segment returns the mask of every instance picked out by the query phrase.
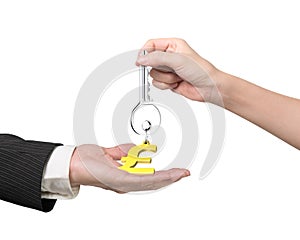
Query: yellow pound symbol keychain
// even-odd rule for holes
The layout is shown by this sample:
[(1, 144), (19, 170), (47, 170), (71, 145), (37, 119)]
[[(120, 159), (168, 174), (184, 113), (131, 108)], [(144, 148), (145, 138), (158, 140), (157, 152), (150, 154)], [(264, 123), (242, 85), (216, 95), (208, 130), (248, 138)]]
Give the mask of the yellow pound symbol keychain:
[(135, 168), (135, 166), (139, 163), (141, 163), (150, 164), (152, 160), (150, 157), (139, 157), (139, 154), (146, 151), (155, 152), (157, 151), (157, 146), (155, 145), (150, 144), (149, 141), (146, 141), (140, 145), (135, 146), (130, 149), (128, 153), (127, 157), (123, 157), (121, 158), (121, 162), (125, 164), (124, 165), (119, 167), (119, 169), (126, 171), (130, 173), (139, 174), (154, 174), (155, 170), (154, 168)]

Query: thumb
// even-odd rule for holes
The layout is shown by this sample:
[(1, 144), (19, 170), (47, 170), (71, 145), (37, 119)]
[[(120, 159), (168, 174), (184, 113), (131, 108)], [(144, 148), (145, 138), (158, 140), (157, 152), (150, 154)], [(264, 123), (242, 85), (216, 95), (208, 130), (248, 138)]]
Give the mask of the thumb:
[(171, 68), (174, 72), (180, 66), (184, 64), (184, 59), (182, 55), (178, 53), (156, 51), (149, 53), (146, 55), (139, 55), (137, 59), (136, 63), (139, 67), (139, 65), (150, 66), (154, 68), (160, 68), (164, 67)]
[(122, 144), (114, 147), (108, 148), (104, 148), (104, 152), (108, 154), (110, 156), (115, 160), (118, 160), (127, 155), (128, 151), (134, 146), (136, 145), (129, 143), (127, 144)]

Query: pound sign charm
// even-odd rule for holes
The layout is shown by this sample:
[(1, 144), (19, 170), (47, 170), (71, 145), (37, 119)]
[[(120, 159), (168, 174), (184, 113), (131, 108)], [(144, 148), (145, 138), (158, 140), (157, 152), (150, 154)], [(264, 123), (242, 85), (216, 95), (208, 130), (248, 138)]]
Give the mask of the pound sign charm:
[(152, 160), (150, 157), (139, 157), (139, 154), (146, 151), (150, 151), (155, 153), (157, 150), (157, 146), (155, 145), (150, 144), (148, 140), (140, 145), (139, 145), (132, 147), (128, 152), (128, 153), (127, 157), (123, 157), (121, 158), (121, 162), (125, 164), (121, 166), (120, 165), (119, 169), (135, 174), (154, 174), (155, 170), (154, 168), (135, 168), (135, 166), (139, 163), (141, 163), (150, 164)]

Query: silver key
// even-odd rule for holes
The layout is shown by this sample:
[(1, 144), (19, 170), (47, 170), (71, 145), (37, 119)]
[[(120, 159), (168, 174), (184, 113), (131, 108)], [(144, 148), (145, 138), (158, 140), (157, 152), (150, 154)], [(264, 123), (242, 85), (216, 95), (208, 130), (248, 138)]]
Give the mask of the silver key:
[[(148, 141), (149, 135), (154, 132), (159, 128), (161, 121), (161, 115), (159, 109), (155, 105), (152, 99), (150, 99), (150, 92), (149, 73), (146, 66), (140, 66), (139, 73), (139, 101), (135, 108), (132, 110), (130, 122), (131, 122), (131, 126), (135, 133), (141, 135), (145, 135), (145, 141)], [(147, 54), (144, 50), (142, 54)]]

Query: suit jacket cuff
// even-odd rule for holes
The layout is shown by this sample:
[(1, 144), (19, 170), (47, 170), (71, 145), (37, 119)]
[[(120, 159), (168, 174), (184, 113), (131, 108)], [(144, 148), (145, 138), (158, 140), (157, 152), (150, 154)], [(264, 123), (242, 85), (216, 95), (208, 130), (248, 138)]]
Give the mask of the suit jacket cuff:
[(58, 146), (53, 152), (48, 162), (45, 167), (44, 172), (42, 183), (42, 198), (53, 199), (70, 199), (74, 198), (78, 195), (79, 191), (79, 187), (71, 187), (71, 185), (69, 177), (70, 163), (73, 153), (75, 149), (75, 146)]

